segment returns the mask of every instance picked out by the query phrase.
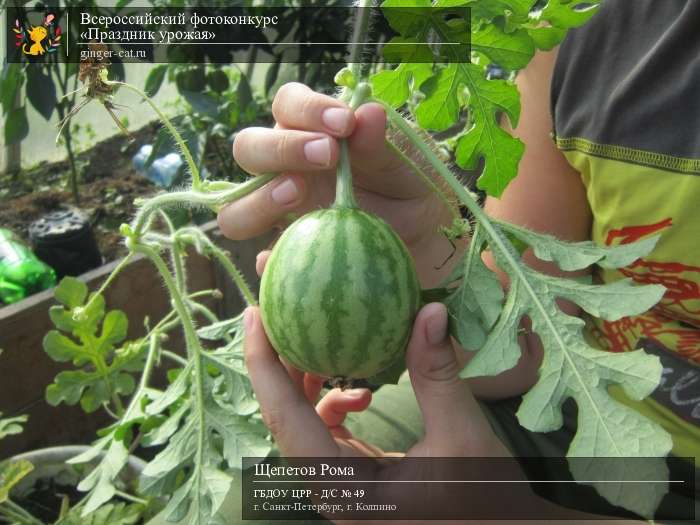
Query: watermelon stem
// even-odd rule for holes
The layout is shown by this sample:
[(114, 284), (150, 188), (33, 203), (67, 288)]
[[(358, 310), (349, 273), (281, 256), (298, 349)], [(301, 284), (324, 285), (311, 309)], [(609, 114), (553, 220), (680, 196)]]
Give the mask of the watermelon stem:
[(355, 19), (352, 37), (352, 44), (350, 52), (350, 56), (348, 62), (348, 67), (358, 81), (362, 76), (362, 69), (364, 64), (362, 62), (362, 54), (365, 46), (361, 43), (366, 41), (369, 31), (371, 8), (374, 0), (359, 0), (356, 5), (359, 10)]
[(168, 118), (151, 99), (141, 90), (130, 84), (117, 81), (106, 81), (105, 83), (111, 86), (123, 87), (135, 93), (152, 108), (175, 141), (179, 149), (184, 157), (192, 179), (192, 189), (199, 190), (202, 184), (199, 169), (190, 152), (185, 141), (182, 136)]
[[(342, 139), (339, 141), (340, 147), (340, 157), (336, 174), (336, 198), (333, 207), (350, 209), (358, 207), (354, 194), (352, 183), (352, 174), (347, 139)], [(342, 96), (352, 109), (355, 110), (371, 96), (371, 88), (369, 84), (362, 82), (354, 89), (346, 88)]]
[(457, 205), (452, 200), (448, 198), (446, 194), (418, 164), (405, 153), (401, 149), (398, 145), (386, 138), (385, 142), (387, 147), (409, 167), (413, 173), (419, 177), (423, 182), (439, 199), (449, 211), (454, 221), (460, 221), (462, 218)]
[(340, 159), (338, 165), (336, 176), (336, 197), (333, 206), (335, 208), (353, 209), (358, 207), (354, 194), (352, 183), (352, 175), (349, 156), (348, 145), (346, 140), (340, 140)]
[[(477, 196), (465, 187), (461, 183), (451, 171), (438, 157), (404, 118), (385, 102), (378, 100), (374, 100), (385, 107), (389, 122), (394, 125), (403, 133), (413, 146), (417, 149), (448, 185), (460, 201), (472, 214), (487, 236), (491, 250), (503, 258), (506, 264), (502, 267), (511, 278), (529, 286), (528, 279), (523, 272), (523, 268), (517, 258), (512, 254), (516, 252), (509, 240), (486, 214), (479, 204)], [(528, 290), (531, 296), (535, 297), (535, 292)], [(535, 304), (539, 302), (535, 299)], [(542, 314), (547, 316), (546, 312)]]
[(195, 324), (190, 310), (164, 260), (155, 249), (148, 245), (130, 240), (129, 247), (133, 252), (143, 254), (153, 263), (164, 282), (182, 327), (188, 356), (188, 361), (193, 362), (194, 368), (192, 383), (194, 398), (193, 410), (197, 417), (197, 437), (194, 463), (198, 468), (194, 469), (193, 474), (198, 491), (201, 491), (201, 467), (204, 457), (206, 434), (205, 409), (204, 404), (205, 395), (204, 376), (206, 371), (202, 356), (202, 347), (196, 332)]
[(135, 202), (140, 206), (130, 228), (134, 236), (139, 237), (148, 226), (150, 218), (154, 212), (167, 207), (178, 206), (205, 206), (218, 209), (247, 195), (271, 181), (278, 174), (267, 174), (252, 178), (245, 182), (236, 184), (225, 190), (210, 191), (205, 180), (203, 192), (193, 188), (183, 191), (176, 191), (159, 194), (142, 202)]

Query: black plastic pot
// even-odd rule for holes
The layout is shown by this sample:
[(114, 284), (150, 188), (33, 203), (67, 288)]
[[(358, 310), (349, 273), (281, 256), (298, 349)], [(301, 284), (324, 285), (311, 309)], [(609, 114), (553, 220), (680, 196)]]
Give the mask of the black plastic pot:
[(59, 280), (65, 276), (77, 276), (102, 265), (102, 257), (100, 253), (90, 224), (86, 216), (77, 209), (67, 209), (53, 212), (42, 217), (30, 225), (29, 234), (36, 255), (55, 270)]

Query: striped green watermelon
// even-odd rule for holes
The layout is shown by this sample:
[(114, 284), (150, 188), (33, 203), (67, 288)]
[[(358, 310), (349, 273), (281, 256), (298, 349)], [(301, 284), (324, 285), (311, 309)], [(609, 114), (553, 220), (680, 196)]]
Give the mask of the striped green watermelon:
[(411, 258), (404, 244), (388, 224), (371, 214), (354, 207), (337, 206), (307, 214), (288, 227), (275, 246), (267, 263), (261, 284), (260, 303), (263, 322), (270, 341), (279, 354), (297, 368), (323, 376), (346, 379), (368, 378), (388, 368), (404, 352), (419, 305), (420, 288)]

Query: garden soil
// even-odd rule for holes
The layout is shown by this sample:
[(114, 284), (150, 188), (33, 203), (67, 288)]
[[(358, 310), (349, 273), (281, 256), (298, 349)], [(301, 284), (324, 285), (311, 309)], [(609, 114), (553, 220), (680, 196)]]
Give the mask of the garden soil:
[[(134, 140), (118, 135), (102, 142), (86, 152), (77, 155), (77, 165), (79, 176), (80, 208), (88, 216), (105, 262), (113, 261), (126, 253), (118, 229), (121, 223), (129, 222), (135, 211), (133, 203), (135, 198), (155, 193), (159, 188), (134, 169), (131, 160), (142, 144), (152, 141), (157, 129), (151, 125), (133, 133)], [(75, 205), (68, 184), (69, 165), (67, 161), (55, 163), (43, 163), (36, 167), (13, 174), (0, 174), (0, 228), (8, 228), (28, 243), (28, 230), (31, 223), (46, 213)]]

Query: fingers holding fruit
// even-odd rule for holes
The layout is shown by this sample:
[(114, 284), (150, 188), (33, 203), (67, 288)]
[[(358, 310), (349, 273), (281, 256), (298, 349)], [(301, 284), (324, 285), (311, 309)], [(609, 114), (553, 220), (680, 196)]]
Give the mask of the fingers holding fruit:
[(351, 433), (343, 426), (345, 420), (348, 413), (353, 412), (360, 412), (368, 408), (371, 402), (372, 395), (370, 390), (363, 388), (344, 390), (337, 388), (327, 393), (316, 405), (316, 410), (319, 416), (329, 429), (333, 436), (339, 438), (348, 439), (352, 437)]
[(245, 311), (245, 358), (251, 381), (261, 408), (263, 419), (283, 454), (288, 457), (334, 457), (344, 453), (371, 455), (381, 455), (381, 451), (373, 446), (354, 439), (342, 425), (348, 412), (358, 412), (366, 409), (371, 401), (371, 393), (366, 388), (343, 391), (336, 389), (327, 394), (318, 404), (316, 408), (309, 401), (309, 396), (315, 397), (311, 391), (319, 390), (323, 380), (306, 373), (304, 381), (307, 392), (300, 391), (267, 338), (257, 308), (251, 307)]
[(268, 259), (271, 253), (271, 250), (263, 250), (257, 254), (256, 259), (256, 272), (259, 277), (262, 277), (263, 272)]
[(315, 92), (305, 85), (293, 82), (284, 85), (279, 89), (272, 104), (272, 113), (279, 127), (289, 129), (296, 129), (310, 131), (322, 131), (339, 138), (348, 136), (353, 132), (355, 125), (355, 118), (351, 109), (345, 104), (334, 98)]
[(323, 133), (278, 128), (274, 129), (259, 127), (252, 127), (241, 130), (236, 136), (233, 146), (233, 155), (237, 163), (247, 172), (257, 174), (272, 172), (289, 172), (324, 171), (335, 166), (338, 159), (339, 146), (336, 140)]
[[(348, 106), (334, 98), (314, 92), (307, 86), (297, 83), (288, 83), (280, 88), (273, 102), (272, 112), (276, 122), (276, 127), (280, 129), (327, 133), (331, 138), (349, 138), (350, 155), (355, 161), (358, 171), (370, 174), (384, 173), (388, 171), (405, 169), (399, 158), (385, 147), (386, 117), (384, 109), (378, 104), (366, 104), (360, 107), (353, 113)], [(289, 166), (285, 169), (301, 169), (296, 166)]]
[(236, 135), (233, 148), (234, 158), (243, 169), (253, 174), (282, 173), (275, 181), (221, 209), (218, 218), (220, 227), (227, 237), (238, 240), (254, 237), (280, 225), (286, 226), (290, 213), (300, 214), (331, 203), (335, 194), (335, 182), (332, 175), (339, 162), (339, 141), (346, 138), (354, 172), (358, 201), (362, 207), (383, 217), (393, 225), (407, 242), (433, 235), (444, 221), (442, 210), (431, 215), (431, 221), (415, 221), (415, 204), (425, 207), (427, 201), (436, 200), (422, 181), (386, 143), (386, 112), (378, 103), (363, 104), (353, 113), (347, 105), (331, 97), (317, 93), (302, 84), (290, 83), (281, 88), (274, 99), (273, 112), (276, 122), (274, 129), (256, 127), (244, 129)]
[(508, 452), (495, 434), (466, 382), (459, 377), (460, 367), (448, 333), (448, 315), (446, 307), (441, 303), (430, 303), (422, 308), (417, 315), (406, 354), (406, 361), (411, 381), (425, 423), (425, 438), (408, 453), (414, 456), (429, 454), (446, 457), (476, 457), (507, 456)]
[(337, 456), (338, 446), (304, 392), (300, 391), (294, 383), (266, 337), (258, 308), (250, 307), (245, 311), (245, 358), (251, 381), (261, 408), (263, 418), (283, 454), (289, 457), (312, 457)]
[(308, 207), (307, 203), (310, 199), (308, 185), (304, 177), (300, 175), (285, 175), (278, 178), (259, 190), (252, 193), (225, 207), (218, 213), (217, 220), (221, 230), (229, 239), (240, 240), (251, 238), (264, 233), (284, 222), (287, 215), (291, 213), (298, 213), (301, 208)]

